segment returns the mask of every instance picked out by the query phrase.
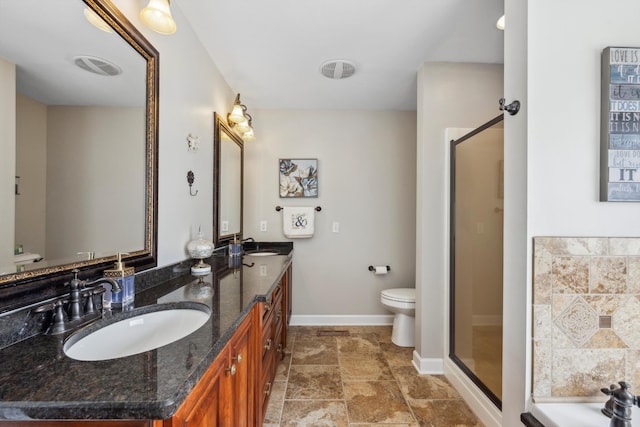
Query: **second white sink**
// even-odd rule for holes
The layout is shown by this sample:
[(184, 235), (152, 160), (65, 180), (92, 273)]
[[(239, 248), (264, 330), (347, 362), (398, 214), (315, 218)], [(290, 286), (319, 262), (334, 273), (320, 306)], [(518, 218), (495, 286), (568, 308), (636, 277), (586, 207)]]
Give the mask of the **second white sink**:
[(260, 252), (256, 252), (246, 253), (247, 256), (272, 256), (279, 255), (279, 253), (278, 252), (262, 251)]
[(107, 360), (129, 356), (158, 348), (176, 341), (194, 332), (207, 322), (211, 314), (211, 309), (205, 304), (190, 302), (185, 303), (159, 304), (121, 313), (114, 318), (114, 322), (101, 327), (99, 323), (92, 325), (71, 335), (64, 343), (63, 350), (66, 355), (74, 360), (90, 361)]

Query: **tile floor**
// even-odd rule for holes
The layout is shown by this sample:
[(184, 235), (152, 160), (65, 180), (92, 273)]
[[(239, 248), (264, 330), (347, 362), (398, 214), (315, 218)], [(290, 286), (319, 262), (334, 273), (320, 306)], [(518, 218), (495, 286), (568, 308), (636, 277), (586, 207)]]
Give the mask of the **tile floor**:
[[(289, 332), (287, 354), (279, 366), (263, 427), (317, 427), (321, 426), (344, 427), (482, 427), (482, 425), (444, 376), (436, 375), (419, 376), (411, 363), (413, 348), (400, 348), (391, 343), (391, 327), (291, 327)], [(346, 335), (340, 335), (338, 331), (346, 331)], [(326, 334), (322, 331), (333, 331)]]

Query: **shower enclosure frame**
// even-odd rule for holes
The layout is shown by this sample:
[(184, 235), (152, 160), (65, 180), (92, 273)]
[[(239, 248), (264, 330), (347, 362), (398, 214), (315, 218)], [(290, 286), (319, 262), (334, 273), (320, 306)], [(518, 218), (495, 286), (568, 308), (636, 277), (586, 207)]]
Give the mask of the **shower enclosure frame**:
[(456, 146), (501, 122), (504, 120), (504, 115), (500, 114), (484, 124), (461, 137), (455, 140), (450, 140), (450, 190), (449, 247), (449, 357), (453, 362), (487, 397), (500, 410), (502, 410), (502, 401), (464, 362), (455, 352), (455, 300), (455, 270), (456, 246), (455, 247), (456, 236)]

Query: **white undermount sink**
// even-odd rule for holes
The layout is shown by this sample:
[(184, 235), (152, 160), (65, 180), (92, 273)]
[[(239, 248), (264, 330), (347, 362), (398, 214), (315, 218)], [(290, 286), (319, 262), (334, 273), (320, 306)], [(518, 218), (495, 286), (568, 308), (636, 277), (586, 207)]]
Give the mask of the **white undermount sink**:
[(280, 254), (276, 252), (266, 251), (262, 251), (258, 252), (246, 253), (247, 256), (273, 256), (278, 255)]
[(194, 332), (207, 322), (211, 314), (211, 310), (207, 305), (193, 302), (158, 304), (120, 313), (107, 321), (110, 322), (103, 327), (101, 322), (97, 322), (75, 333), (67, 338), (63, 346), (64, 353), (72, 359), (84, 361), (93, 361), (115, 359), (153, 350), (176, 341)]

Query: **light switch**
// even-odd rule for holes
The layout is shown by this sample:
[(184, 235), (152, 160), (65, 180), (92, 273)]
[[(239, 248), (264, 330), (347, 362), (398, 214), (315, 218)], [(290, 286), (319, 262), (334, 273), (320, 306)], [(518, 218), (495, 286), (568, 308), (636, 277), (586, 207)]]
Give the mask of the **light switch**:
[(262, 220), (261, 222), (260, 220), (260, 231), (262, 232), (266, 232), (267, 230), (267, 222), (266, 220)]
[(340, 223), (335, 221), (332, 224), (332, 232), (337, 233), (339, 233)]

